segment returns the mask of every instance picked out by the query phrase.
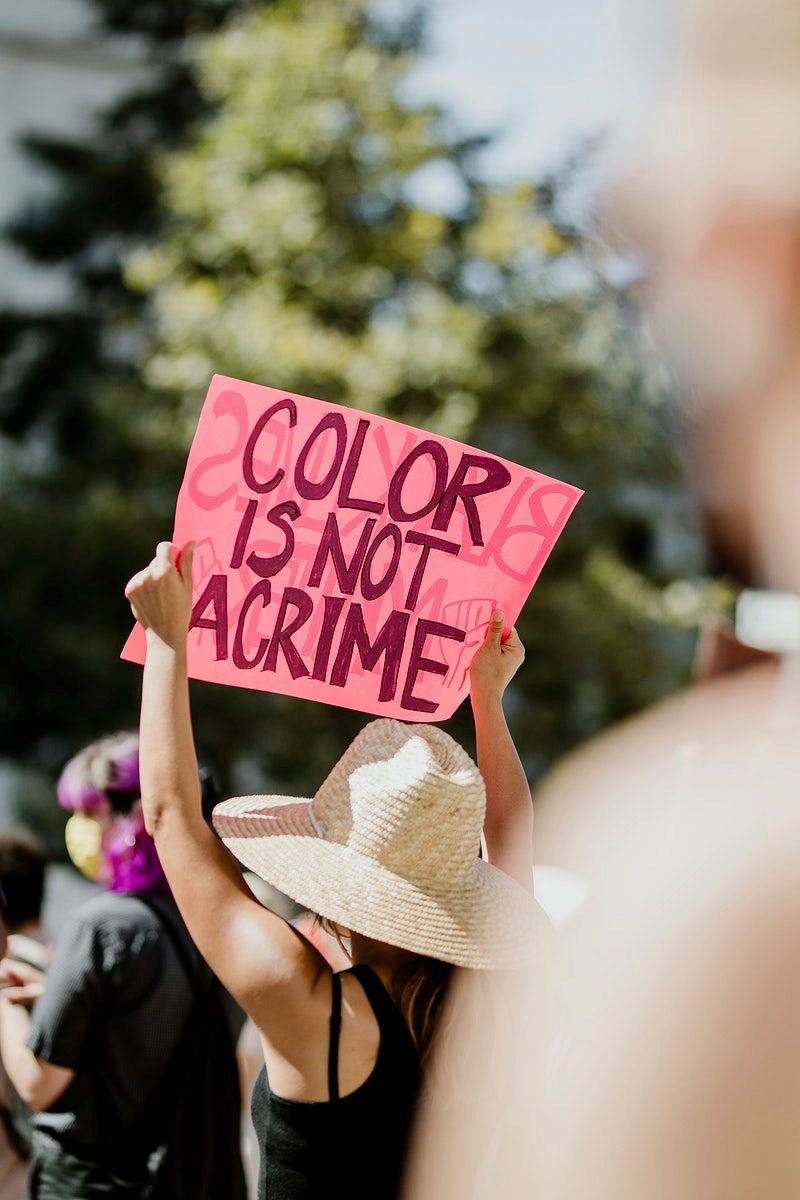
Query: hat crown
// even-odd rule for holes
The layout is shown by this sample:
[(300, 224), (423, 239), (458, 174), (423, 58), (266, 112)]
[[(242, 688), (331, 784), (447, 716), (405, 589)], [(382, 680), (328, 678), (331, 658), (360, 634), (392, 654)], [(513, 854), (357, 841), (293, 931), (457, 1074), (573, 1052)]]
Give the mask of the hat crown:
[(486, 803), (483, 777), (465, 751), (446, 734), (432, 725), (413, 726), (381, 719), (366, 727), (337, 763), (311, 803), (306, 798), (269, 796), (234, 797), (216, 807), (213, 821), (225, 844), (246, 867), (305, 907), (365, 937), (465, 967), (505, 969), (529, 963), (541, 947), (541, 915), (528, 891), (476, 856)]
[(365, 728), (322, 786), (312, 804), (314, 820), (325, 839), (340, 842), (404, 878), (437, 889), (465, 876), (474, 868), (485, 810), (485, 789), (480, 772), (465, 751), (446, 734), (434, 726), (410, 726), (391, 720), (377, 720)]

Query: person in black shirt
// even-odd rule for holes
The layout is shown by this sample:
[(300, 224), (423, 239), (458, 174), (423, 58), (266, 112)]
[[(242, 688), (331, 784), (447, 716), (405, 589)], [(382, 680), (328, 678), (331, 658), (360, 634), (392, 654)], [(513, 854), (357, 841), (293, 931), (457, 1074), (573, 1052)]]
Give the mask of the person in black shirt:
[[(342, 1194), (354, 1200), (391, 1200), (400, 1194), (405, 1149), (420, 1077), (433, 1046), (452, 965), (486, 971), (511, 969), (538, 959), (546, 941), (546, 921), (532, 896), (532, 807), (529, 787), (503, 716), (502, 694), (525, 654), (514, 631), (503, 641), (503, 613), (496, 613), (472, 664), (471, 677), (480, 771), (461, 747), (437, 727), (380, 719), (365, 727), (310, 802), (288, 797), (254, 796), (231, 799), (215, 807), (214, 824), (223, 846), (202, 819), (188, 695), (186, 643), (192, 600), (192, 544), (176, 556), (176, 546), (161, 542), (151, 564), (132, 578), (125, 592), (147, 636), (140, 735), (143, 809), (181, 912), (200, 951), (259, 1028), (266, 1064), (254, 1091), (253, 1113), (261, 1143), (260, 1200), (305, 1200)], [(337, 974), (301, 933), (254, 901), (232, 856), (348, 938), (354, 967)], [(477, 857), (482, 829), (491, 864)]]
[[(8, 991), (0, 1002), (0, 1036), (5, 1067), (19, 1093), (35, 1109), (30, 1195), (38, 1200), (92, 1200), (96, 1197), (142, 1197), (152, 1182), (150, 1156), (154, 1146), (139, 1144), (134, 1131), (146, 1128), (146, 1113), (157, 1106), (167, 1084), (165, 1077), (195, 1000), (195, 982), (187, 973), (187, 961), (198, 979), (212, 977), (190, 939), (170, 892), (152, 839), (144, 830), (139, 793), (138, 737), (124, 732), (93, 743), (67, 765), (58, 784), (60, 804), (73, 811), (67, 830), (68, 847), (75, 863), (107, 885), (69, 917), (61, 931), (45, 983), (33, 981)], [(231, 1056), (244, 1015), (230, 1002)]]

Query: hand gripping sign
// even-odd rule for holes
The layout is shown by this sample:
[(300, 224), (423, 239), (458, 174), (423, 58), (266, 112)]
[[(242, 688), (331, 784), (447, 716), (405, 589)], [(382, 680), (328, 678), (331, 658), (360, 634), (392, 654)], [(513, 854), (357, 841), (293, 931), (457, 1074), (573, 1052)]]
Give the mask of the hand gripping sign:
[[(579, 489), (462, 444), (387, 419), (222, 376), (214, 376), (203, 408), (177, 502), (174, 543), (196, 540), (194, 595), (188, 646), (189, 675), (197, 679), (276, 692), (407, 720), (442, 720), (450, 717), (469, 691), (468, 668), (494, 608), (501, 607), (512, 625), (581, 494)], [(145, 635), (137, 625), (121, 656), (139, 664), (145, 660)]]

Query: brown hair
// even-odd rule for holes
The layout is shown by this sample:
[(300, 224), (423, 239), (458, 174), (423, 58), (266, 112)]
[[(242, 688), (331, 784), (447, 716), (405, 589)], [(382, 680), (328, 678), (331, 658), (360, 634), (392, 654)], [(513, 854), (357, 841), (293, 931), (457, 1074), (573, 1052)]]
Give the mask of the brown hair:
[(512, 1008), (508, 1005), (507, 982), (502, 972), (458, 969), (449, 963), (429, 957), (418, 956), (397, 968), (394, 973), (392, 995), (406, 1022), (418, 1051), (423, 1083), (423, 1094), (440, 1105), (459, 1106), (474, 1077), (477, 1063), (482, 1064), (488, 1085), (498, 1102), (502, 1092), (496, 1091), (498, 1052), (503, 1043), (501, 1031), (512, 1028)]
[[(501, 1064), (501, 1053), (510, 1050), (507, 1032), (520, 1017), (511, 998), (517, 995), (517, 986), (508, 987), (513, 975), (508, 972), (480, 970), (460, 970), (451, 964), (431, 957), (415, 955), (394, 969), (391, 996), (404, 1018), (418, 1052), (422, 1076), (422, 1094), (440, 1104), (459, 1106), (476, 1071), (475, 1062), (481, 1064), (493, 1099), (501, 1102), (505, 1076)], [(335, 939), (345, 955), (352, 958), (344, 943), (342, 929), (333, 921), (315, 914), (315, 922)]]
[[(430, 1061), (454, 968), (449, 963), (426, 956), (416, 955), (395, 970), (392, 989), (392, 997), (404, 1018), (419, 1054), (420, 1064), (424, 1071)], [(315, 920), (328, 934), (334, 937), (343, 953), (350, 959), (350, 954), (344, 944), (341, 930), (337, 923), (317, 914)]]
[(423, 1072), (428, 1065), (435, 1045), (453, 971), (451, 964), (430, 957), (420, 956), (400, 966), (395, 972), (392, 991), (394, 1000), (402, 1013), (418, 1051)]
[(25, 923), (31, 921), (38, 922), (41, 914), (45, 880), (46, 853), (41, 841), (29, 830), (19, 827), (10, 827), (0, 831), (0, 878), (3, 890), (1, 896), (0, 907), (8, 932), (12, 933)]

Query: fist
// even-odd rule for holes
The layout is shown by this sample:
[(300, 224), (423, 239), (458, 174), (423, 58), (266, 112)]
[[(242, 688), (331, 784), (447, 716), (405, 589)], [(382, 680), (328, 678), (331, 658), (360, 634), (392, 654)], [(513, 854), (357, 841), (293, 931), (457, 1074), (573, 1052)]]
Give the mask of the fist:
[(498, 610), (493, 614), (483, 643), (474, 656), (470, 669), (471, 691), (473, 698), (499, 699), (524, 660), (525, 652), (522, 642), (513, 627), (505, 640), (502, 639), (504, 613)]
[(177, 648), (184, 643), (187, 635), (192, 604), (192, 565), (194, 542), (190, 543), (179, 554), (171, 542), (163, 542), (158, 545), (155, 556), (147, 567), (133, 576), (126, 587), (125, 592), (135, 618), (149, 633), (173, 648)]

